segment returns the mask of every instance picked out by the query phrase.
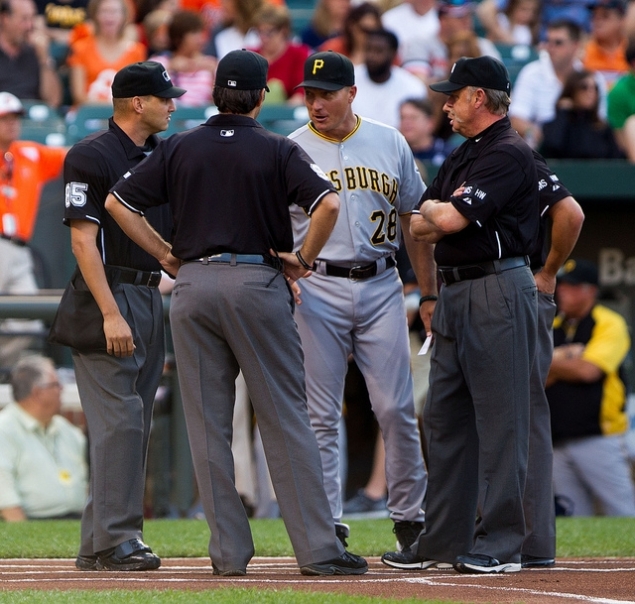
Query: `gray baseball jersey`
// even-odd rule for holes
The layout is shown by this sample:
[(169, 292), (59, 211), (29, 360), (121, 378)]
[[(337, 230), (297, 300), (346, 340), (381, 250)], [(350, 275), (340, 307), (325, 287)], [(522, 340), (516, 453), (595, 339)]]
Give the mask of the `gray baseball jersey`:
[[(320, 258), (336, 263), (351, 262), (367, 263), (395, 252), (399, 248), (400, 230), (398, 215), (407, 214), (416, 207), (426, 189), (404, 137), (395, 129), (365, 117), (344, 141), (335, 141), (320, 134), (309, 124), (293, 132), (289, 137), (297, 142), (326, 174), (335, 186), (342, 202), (338, 219), (332, 234), (320, 254)], [(304, 240), (310, 219), (300, 208), (292, 208), (295, 245)]]
[[(399, 247), (401, 233), (399, 216), (410, 213), (426, 190), (404, 137), (395, 129), (366, 118), (358, 119), (356, 127), (342, 142), (327, 138), (308, 125), (290, 135), (311, 157), (335, 185), (341, 200), (340, 212), (334, 230), (320, 253), (317, 270), (308, 278), (302, 280), (302, 304), (296, 308), (296, 319), (304, 350), (309, 413), (320, 447), (325, 487), (334, 519), (339, 522), (342, 514), (338, 436), (348, 355), (352, 354), (364, 376), (369, 392), (371, 404), (381, 429), (385, 445), (388, 506), (393, 520), (422, 522), (424, 518), (421, 508), (427, 484), (427, 479), (414, 409), (409, 340), (402, 284), (394, 265), (386, 262)], [(349, 267), (376, 263), (376, 274), (360, 280), (328, 275), (326, 264)], [(291, 210), (296, 250), (305, 237), (309, 219), (303, 212)]]

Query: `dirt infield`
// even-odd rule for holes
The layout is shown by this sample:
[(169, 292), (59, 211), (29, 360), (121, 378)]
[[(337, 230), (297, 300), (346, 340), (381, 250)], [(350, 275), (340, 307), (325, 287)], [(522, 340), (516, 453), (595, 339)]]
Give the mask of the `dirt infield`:
[(206, 590), (233, 586), (263, 589), (289, 589), (399, 598), (412, 597), (476, 603), (512, 603), (543, 604), (575, 602), (610, 604), (635, 604), (635, 558), (583, 559), (559, 560), (555, 567), (544, 570), (526, 569), (519, 573), (500, 575), (463, 575), (450, 571), (432, 570), (406, 573), (389, 569), (376, 558), (369, 558), (370, 568), (367, 574), (357, 577), (305, 577), (300, 574), (294, 558), (254, 558), (248, 568), (247, 577), (213, 577), (209, 560), (205, 558), (163, 559), (163, 566), (157, 571), (136, 573), (84, 572), (75, 569), (73, 560), (63, 559), (44, 560), (0, 559), (0, 592), (20, 589), (92, 590), (115, 589), (141, 590), (148, 589)]

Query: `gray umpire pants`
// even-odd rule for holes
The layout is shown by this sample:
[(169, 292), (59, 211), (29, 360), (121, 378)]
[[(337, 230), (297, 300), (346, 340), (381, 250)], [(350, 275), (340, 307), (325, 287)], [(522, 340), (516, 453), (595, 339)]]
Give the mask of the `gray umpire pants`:
[(82, 517), (80, 555), (89, 556), (116, 546), (133, 538), (142, 538), (143, 508), (147, 453), (154, 400), (163, 369), (164, 357), (164, 327), (162, 301), (158, 289), (141, 286), (119, 284), (113, 292), (120, 311), (132, 329), (136, 348), (132, 357), (118, 358), (104, 352), (72, 352), (78, 389), (87, 424), (90, 461), (89, 495)]
[(300, 566), (335, 558), (345, 551), (337, 539), (322, 481), (322, 471), (316, 439), (310, 425), (306, 402), (304, 367), (299, 335), (293, 317), (293, 299), (283, 275), (266, 265), (209, 263), (205, 265), (194, 262), (184, 264), (179, 271), (172, 297), (170, 316), (177, 366), (194, 466), (204, 511), (211, 531), (209, 553), (214, 566), (221, 571), (246, 568), (255, 551), (247, 516), (235, 487), (234, 463), (231, 448), (236, 375), (242, 370), (256, 415), (277, 500), (298, 562)]
[(553, 351), (553, 322), (556, 311), (556, 306), (552, 295), (538, 293), (538, 325), (536, 358), (530, 378), (530, 395), (531, 399), (530, 418), (529, 454), (525, 492), (523, 501), (526, 525), (526, 536), (521, 553), (537, 557), (555, 558), (556, 539), (555, 528), (555, 509), (552, 479), (553, 467), (553, 453), (550, 410), (548, 400), (545, 393), (545, 383), (551, 363)]
[[(486, 554), (504, 562), (519, 562), (525, 531), (523, 500), (529, 444), (530, 374), (536, 350), (537, 294), (534, 279), (528, 267), (521, 267), (478, 279), (461, 281), (441, 288), (431, 327), (435, 337), (431, 361), (430, 388), (424, 411), (424, 426), (428, 455), (429, 473), (426, 512), (426, 533), (420, 537), (418, 553), (426, 558), (453, 563), (459, 554)], [(480, 520), (475, 531), (476, 507), (480, 508)]]

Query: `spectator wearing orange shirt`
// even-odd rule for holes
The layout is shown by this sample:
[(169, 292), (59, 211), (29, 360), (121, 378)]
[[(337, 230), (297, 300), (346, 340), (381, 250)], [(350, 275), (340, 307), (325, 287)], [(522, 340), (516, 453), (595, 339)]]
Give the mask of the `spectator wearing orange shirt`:
[(604, 76), (609, 90), (618, 79), (629, 71), (629, 66), (625, 56), (627, 41), (625, 33), (625, 18), (626, 5), (624, 0), (593, 0), (589, 6), (591, 13), (591, 35), (586, 45), (583, 56), (583, 63), (585, 68), (590, 71), (600, 72)]
[(125, 0), (90, 0), (87, 13), (94, 24), (94, 32), (73, 42), (68, 62), (70, 69), (70, 87), (73, 104), (78, 105), (88, 102), (93, 103), (109, 103), (111, 99), (111, 88), (112, 80), (116, 72), (127, 65), (145, 60), (147, 52), (143, 43), (131, 41), (125, 33), (129, 18), (128, 8)]
[[(18, 97), (8, 92), (0, 92), (0, 294), (35, 294), (38, 290), (34, 274), (33, 260), (28, 244), (33, 232), (37, 216), (41, 191), (45, 182), (60, 176), (66, 151), (62, 148), (49, 147), (33, 142), (19, 140), (21, 129), (21, 117), (25, 112)], [(30, 344), (30, 338), (4, 337), (0, 341), (0, 366), (5, 367), (13, 365), (22, 350)], [(38, 330), (42, 327), (39, 321), (4, 320), (1, 324), (1, 332), (30, 331)]]

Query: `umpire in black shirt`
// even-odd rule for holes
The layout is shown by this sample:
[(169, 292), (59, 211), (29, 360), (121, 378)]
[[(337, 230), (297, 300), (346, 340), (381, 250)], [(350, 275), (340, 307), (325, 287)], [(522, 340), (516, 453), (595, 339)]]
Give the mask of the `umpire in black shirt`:
[(436, 244), (435, 256), (442, 285), (432, 321), (434, 340), (428, 397), (424, 409), (424, 428), (428, 450), (429, 478), (426, 511), (426, 531), (411, 550), (384, 554), (384, 563), (399, 568), (421, 569), (450, 564), (459, 572), (494, 573), (520, 571), (525, 525), (522, 502), (527, 468), (530, 400), (530, 373), (536, 350), (537, 292), (527, 256), (533, 250), (539, 227), (537, 176), (532, 151), (511, 127), (507, 114), (510, 85), (504, 64), (489, 57), (457, 60), (448, 80), (432, 85), (432, 89), (449, 95), (444, 107), (454, 130), (468, 139), (447, 158), (422, 200), (419, 216), (413, 216), (410, 229), (414, 236)]
[[(161, 561), (142, 540), (144, 490), (147, 452), (154, 399), (162, 373), (164, 358), (164, 327), (162, 302), (158, 287), (161, 277), (161, 264), (127, 237), (104, 208), (109, 189), (130, 169), (151, 154), (160, 141), (156, 133), (166, 130), (175, 107), (174, 99), (185, 93), (184, 89), (173, 86), (167, 71), (160, 63), (148, 61), (125, 66), (114, 77), (112, 87), (114, 113), (107, 130), (90, 135), (72, 147), (65, 160), (65, 223), (70, 226), (72, 248), (79, 266), (73, 278), (74, 289), (83, 297), (92, 295), (99, 308), (93, 321), (75, 309), (69, 311), (72, 323), (70, 329), (86, 333), (103, 317), (103, 341), (99, 346), (82, 342), (73, 352), (76, 377), (89, 435), (91, 469), (89, 498), (82, 517), (81, 544), (76, 564), (81, 570), (148, 570), (158, 568)], [(148, 216), (154, 228), (169, 237), (171, 226), (169, 211), (159, 207)]]
[[(319, 453), (307, 412), (303, 360), (299, 335), (293, 319), (293, 295), (287, 283), (306, 275), (335, 224), (340, 202), (329, 180), (296, 143), (263, 129), (255, 119), (265, 98), (267, 61), (255, 53), (241, 50), (229, 53), (219, 62), (213, 95), (220, 112), (201, 127), (169, 138), (141, 165), (114, 187), (106, 206), (130, 237), (158, 259), (169, 272), (178, 273), (173, 293), (170, 315), (178, 372), (197, 479), (205, 514), (211, 530), (209, 551), (215, 575), (244, 575), (254, 551), (248, 520), (235, 487), (231, 444), (235, 378), (242, 369), (257, 417), (278, 503), (303, 575), (363, 574), (368, 569), (364, 559), (346, 552), (337, 537), (323, 485)], [(169, 202), (175, 223), (172, 249), (145, 221), (142, 215), (148, 208)], [(298, 203), (311, 217), (309, 232), (300, 252), (294, 256), (289, 204)]]

